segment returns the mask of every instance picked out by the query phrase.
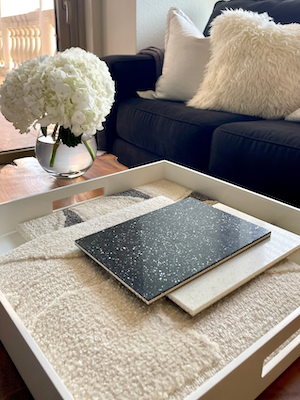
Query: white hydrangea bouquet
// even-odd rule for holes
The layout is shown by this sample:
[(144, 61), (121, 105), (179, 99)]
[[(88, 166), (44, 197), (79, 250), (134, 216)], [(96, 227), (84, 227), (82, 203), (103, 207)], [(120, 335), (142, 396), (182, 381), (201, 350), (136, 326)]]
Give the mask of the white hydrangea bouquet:
[[(56, 142), (51, 159), (53, 164), (56, 150), (61, 142), (72, 148), (82, 142), (82, 134), (93, 136), (97, 130), (103, 129), (102, 124), (109, 113), (114, 102), (115, 86), (106, 63), (102, 61), (96, 56), (79, 48), (70, 48), (51, 57), (43, 56), (36, 59), (30, 59), (8, 74), (0, 89), (0, 108), (2, 113), (8, 121), (12, 122), (15, 128), (19, 130), (21, 134), (29, 132), (31, 128), (36, 128), (36, 124), (40, 124), (43, 135), (47, 136), (47, 126), (55, 125), (52, 135)], [(91, 148), (89, 148), (91, 156), (95, 157)], [(88, 141), (83, 141), (85, 145), (89, 146)]]

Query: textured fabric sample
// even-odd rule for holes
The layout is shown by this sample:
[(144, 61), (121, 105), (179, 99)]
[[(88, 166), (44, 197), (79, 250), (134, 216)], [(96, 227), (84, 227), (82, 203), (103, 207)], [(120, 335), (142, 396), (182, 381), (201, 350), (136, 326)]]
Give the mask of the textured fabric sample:
[(111, 196), (103, 196), (99, 198), (73, 206), (69, 209), (59, 210), (45, 216), (19, 224), (17, 227), (18, 232), (27, 240), (31, 240), (56, 230), (108, 214), (124, 208), (141, 202), (153, 197), (162, 196), (166, 197), (174, 201), (177, 201), (189, 196), (192, 191), (175, 183), (166, 180), (162, 180), (156, 182), (123, 192), (117, 193)]

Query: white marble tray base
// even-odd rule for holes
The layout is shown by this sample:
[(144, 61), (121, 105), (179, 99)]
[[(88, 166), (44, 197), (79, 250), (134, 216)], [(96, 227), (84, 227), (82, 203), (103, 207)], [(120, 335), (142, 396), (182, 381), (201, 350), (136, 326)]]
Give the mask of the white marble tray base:
[(167, 297), (192, 316), (194, 316), (203, 310), (263, 272), (280, 261), (287, 257), (300, 248), (300, 236), (241, 212), (220, 203), (213, 206), (214, 207), (271, 230), (271, 237), (259, 243), (210, 270), (167, 295)]

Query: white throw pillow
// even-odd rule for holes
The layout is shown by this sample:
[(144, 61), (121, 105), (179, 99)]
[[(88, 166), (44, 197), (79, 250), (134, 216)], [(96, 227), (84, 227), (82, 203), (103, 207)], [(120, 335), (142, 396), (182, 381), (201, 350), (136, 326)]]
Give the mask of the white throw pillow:
[(286, 25), (276, 24), (266, 13), (260, 14), (239, 9), (225, 11), (213, 21), (211, 32), (211, 47), (212, 55), (203, 81), (197, 93), (187, 105), (202, 109), (221, 110), (236, 113), (262, 117), (268, 119), (277, 119), (286, 117), (300, 107), (300, 24), (290, 24)]
[(165, 41), (165, 53), (162, 74), (158, 79), (156, 83), (155, 91), (138, 92), (140, 97), (161, 99), (179, 101), (189, 101), (196, 93), (198, 88), (204, 77), (204, 71), (210, 56), (210, 39), (203, 36), (203, 35), (188, 17), (178, 8), (172, 7), (169, 11), (167, 17)]
[(300, 122), (300, 108), (297, 109), (285, 118), (286, 120), (294, 122)]

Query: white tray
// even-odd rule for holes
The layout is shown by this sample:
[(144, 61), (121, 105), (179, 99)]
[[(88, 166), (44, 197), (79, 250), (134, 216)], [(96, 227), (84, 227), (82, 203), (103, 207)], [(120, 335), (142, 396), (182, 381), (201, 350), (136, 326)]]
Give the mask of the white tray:
[[(99, 188), (103, 188), (105, 196), (162, 179), (167, 179), (215, 199), (228, 206), (300, 235), (300, 210), (260, 195), (166, 161), (155, 163), (65, 187), (52, 190), (46, 193), (12, 201), (0, 205), (0, 255), (24, 242), (15, 229), (18, 223), (52, 213), (54, 201)], [(185, 399), (192, 400), (197, 399), (210, 400), (241, 400), (254, 399), (300, 356), (300, 334), (263, 367), (265, 359), (300, 328), (300, 307), (285, 319), (199, 388)], [(35, 399), (74, 399), (70, 394), (6, 299), (0, 291), (0, 338)], [(291, 257), (293, 261), (300, 263), (300, 252), (298, 251)]]

